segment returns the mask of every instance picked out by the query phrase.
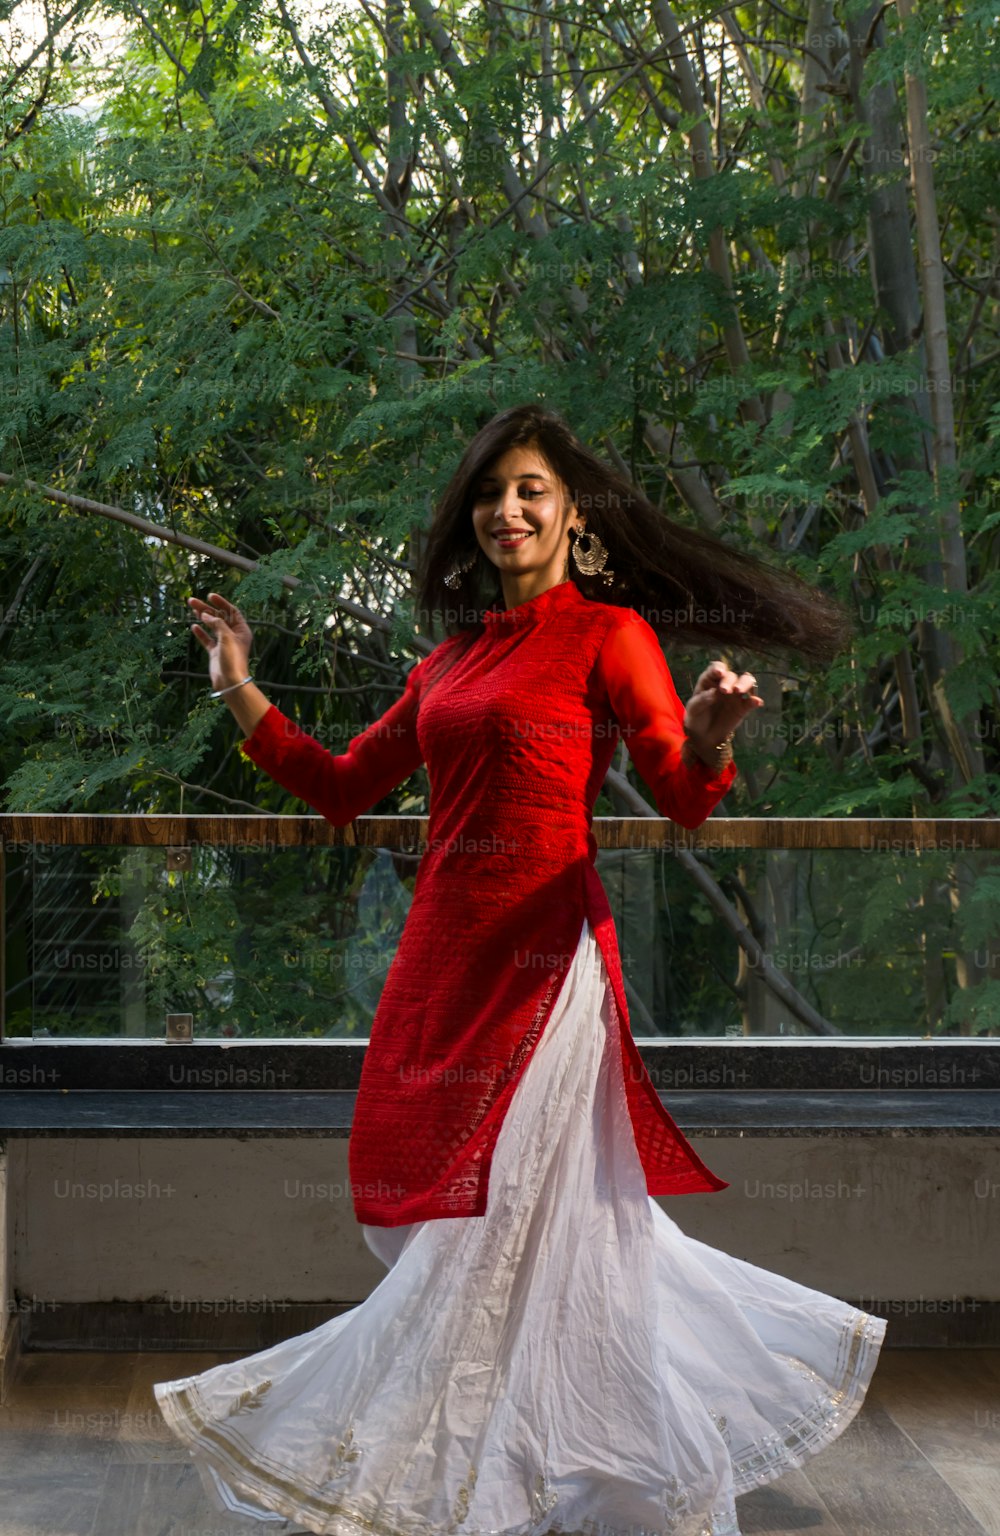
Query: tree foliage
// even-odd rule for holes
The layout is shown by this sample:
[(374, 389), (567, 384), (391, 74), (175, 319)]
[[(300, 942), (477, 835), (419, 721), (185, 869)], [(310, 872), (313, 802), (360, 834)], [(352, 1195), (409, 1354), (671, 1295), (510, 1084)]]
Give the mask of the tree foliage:
[[(241, 757), (229, 716), (207, 700), (203, 658), (187, 631), (186, 594), (220, 587), (257, 623), (256, 674), (279, 705), (332, 745), (346, 741), (399, 694), (407, 659), (426, 645), (410, 621), (412, 546), (468, 435), (505, 404), (544, 398), (669, 511), (831, 586), (857, 614), (856, 644), (828, 669), (763, 670), (748, 653), (729, 660), (758, 674), (768, 705), (741, 729), (732, 811), (767, 815), (983, 815), (998, 806), (998, 255), (997, 17), (989, 0), (883, 8), (873, 3), (708, 6), (449, 3), (415, 0), (294, 11), (289, 1), (82, 0), (34, 42), (17, 34), (23, 6), (9, 6), (13, 42), (0, 117), (0, 472), (0, 549), (5, 585), (0, 631), (0, 773), (8, 810), (289, 809), (289, 798)], [(148, 519), (165, 537), (55, 503), (27, 481)], [(91, 35), (99, 18), (120, 28), (119, 44), (102, 56)], [(708, 657), (671, 655), (682, 692)], [(918, 200), (916, 170), (930, 163), (935, 205)], [(395, 808), (427, 787), (420, 774), (384, 807)]]

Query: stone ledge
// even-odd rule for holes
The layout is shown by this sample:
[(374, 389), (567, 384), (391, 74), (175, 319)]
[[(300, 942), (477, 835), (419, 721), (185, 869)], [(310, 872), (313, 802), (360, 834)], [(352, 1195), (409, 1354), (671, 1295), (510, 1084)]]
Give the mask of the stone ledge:
[[(895, 1039), (851, 1035), (834, 1037), (666, 1038), (634, 1037), (640, 1057), (659, 1091), (740, 1091), (1000, 1091), (1000, 1040), (975, 1038)], [(250, 1091), (356, 1090), (369, 1040), (342, 1038), (319, 1040), (196, 1040), (188, 1044), (148, 1038), (91, 1040), (9, 1038), (0, 1043), (0, 1092), (21, 1090)]]
[[(200, 1137), (349, 1136), (357, 1094), (344, 1090), (221, 1090), (184, 1089), (171, 1091), (19, 1089), (0, 1091), (0, 1138), (95, 1136)], [(988, 1089), (962, 1090), (714, 1091), (703, 1090), (659, 1092), (660, 1100), (687, 1136), (995, 1136), (1000, 1134), (1000, 1091)]]

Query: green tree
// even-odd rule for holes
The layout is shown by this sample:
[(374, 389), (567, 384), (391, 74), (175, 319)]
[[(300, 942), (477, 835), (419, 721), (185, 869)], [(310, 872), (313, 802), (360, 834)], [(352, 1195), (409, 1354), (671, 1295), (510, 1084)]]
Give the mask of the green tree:
[[(414, 541), (468, 434), (506, 403), (542, 396), (674, 514), (831, 585), (858, 614), (857, 644), (827, 669), (753, 667), (768, 705), (743, 727), (734, 809), (810, 815), (983, 815), (998, 806), (997, 590), (997, 19), (988, 0), (931, 4), (696, 7), (680, 16), (667, 4), (436, 7), (428, 0), (298, 14), (289, 3), (107, 0), (70, 8), (46, 38), (20, 45), (3, 86), (0, 247), (0, 544), (6, 587), (0, 630), (0, 745), (7, 809), (145, 810), (287, 807), (288, 796), (253, 772), (205, 692), (203, 659), (188, 635), (185, 595), (223, 584), (257, 620), (257, 674), (282, 707), (332, 744), (349, 739), (400, 691), (406, 660), (432, 643), (414, 630), (409, 593)], [(953, 981), (989, 998), (997, 942), (959, 945)], [(779, 860), (741, 882), (766, 944), (772, 941)], [(87, 31), (99, 15), (117, 20), (124, 41), (105, 59), (93, 54)], [(768, 1027), (759, 977), (739, 978), (745, 1015)], [(670, 658), (682, 687), (706, 658), (681, 646)], [(976, 870), (957, 860), (957, 907), (971, 903)], [(598, 813), (623, 808), (621, 780), (610, 779)], [(427, 787), (420, 775), (384, 808)]]

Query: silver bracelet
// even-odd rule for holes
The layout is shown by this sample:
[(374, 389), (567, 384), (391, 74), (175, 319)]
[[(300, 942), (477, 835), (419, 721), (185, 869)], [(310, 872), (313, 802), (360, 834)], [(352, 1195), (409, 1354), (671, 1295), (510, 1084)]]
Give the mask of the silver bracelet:
[(252, 676), (248, 676), (240, 682), (219, 690), (214, 690), (210, 692), (209, 696), (214, 699), (218, 698), (229, 692), (239, 688), (254, 680)]

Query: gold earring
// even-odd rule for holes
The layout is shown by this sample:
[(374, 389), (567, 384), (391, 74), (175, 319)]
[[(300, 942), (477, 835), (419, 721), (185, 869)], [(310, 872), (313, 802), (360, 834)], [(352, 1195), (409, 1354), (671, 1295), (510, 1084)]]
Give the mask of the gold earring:
[[(608, 550), (596, 533), (583, 529), (578, 525), (571, 525), (570, 533), (577, 536), (571, 546), (571, 552), (578, 569), (583, 575), (591, 576), (604, 572), (602, 579), (605, 585), (610, 585), (615, 572), (605, 569), (608, 558)], [(581, 544), (585, 540), (587, 548), (581, 551)]]
[(473, 551), (471, 555), (464, 561), (457, 559), (443, 577), (445, 584), (451, 589), (457, 588), (461, 583), (463, 575), (468, 572), (475, 563), (477, 551)]

